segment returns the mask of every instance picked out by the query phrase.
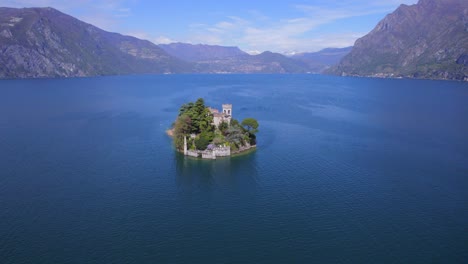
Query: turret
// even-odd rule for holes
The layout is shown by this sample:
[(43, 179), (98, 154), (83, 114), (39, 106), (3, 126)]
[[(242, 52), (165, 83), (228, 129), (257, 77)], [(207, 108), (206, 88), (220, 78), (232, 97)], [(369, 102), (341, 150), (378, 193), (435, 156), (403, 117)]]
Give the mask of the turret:
[(232, 104), (224, 104), (222, 105), (223, 111), (223, 113), (227, 115), (232, 116)]

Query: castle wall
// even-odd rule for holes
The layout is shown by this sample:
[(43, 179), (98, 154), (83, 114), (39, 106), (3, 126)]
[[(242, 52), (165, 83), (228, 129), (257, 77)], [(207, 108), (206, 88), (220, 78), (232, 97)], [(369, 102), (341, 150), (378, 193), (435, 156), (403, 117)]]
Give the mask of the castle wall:
[(231, 155), (231, 151), (229, 146), (227, 147), (217, 147), (212, 150), (198, 151), (200, 150), (187, 150), (186, 155), (188, 156), (195, 157), (197, 158), (201, 156), (204, 159), (216, 159), (216, 157), (226, 157)]
[(205, 159), (216, 159), (216, 154), (215, 156), (213, 151), (203, 151), (202, 154), (202, 158)]
[(215, 148), (214, 148), (213, 152), (214, 152), (216, 156), (223, 157), (232, 155), (231, 154), (230, 147), (217, 147)]
[(229, 124), (230, 124), (231, 118), (232, 120), (231, 116), (227, 117), (220, 117), (214, 116), (213, 119), (213, 123), (217, 128), (223, 121)]
[(213, 124), (218, 127), (222, 122), (228, 123), (229, 125), (232, 117), (232, 104), (223, 104), (222, 107), (222, 113), (219, 113), (219, 111), (217, 109), (209, 108), (210, 111), (213, 115)]
[(187, 156), (196, 157), (198, 157), (199, 156), (198, 151), (192, 150), (187, 150)]
[(213, 118), (213, 122), (216, 127), (220, 126), (219, 125), (222, 121), (220, 117), (214, 116)]

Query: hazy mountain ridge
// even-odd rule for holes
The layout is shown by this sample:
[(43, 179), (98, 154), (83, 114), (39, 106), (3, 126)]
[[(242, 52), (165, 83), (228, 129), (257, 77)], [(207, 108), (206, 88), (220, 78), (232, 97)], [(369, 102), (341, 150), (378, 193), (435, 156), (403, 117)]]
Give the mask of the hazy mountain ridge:
[(161, 44), (157, 45), (164, 50), (169, 54), (183, 60), (188, 61), (195, 62), (215, 60), (224, 59), (241, 56), (248, 54), (237, 47), (231, 47), (215, 45), (198, 44), (194, 45), (194, 44), (185, 43), (177, 42), (179, 43)]
[(181, 43), (173, 43), (169, 44), (159, 44), (160, 47), (170, 54), (180, 59), (196, 63), (194, 72), (207, 73), (305, 73), (310, 72), (308, 65), (300, 61), (289, 58), (281, 54), (267, 51), (257, 55), (251, 55), (241, 50), (237, 47), (230, 47), (214, 45)]
[(307, 64), (310, 70), (315, 73), (320, 73), (332, 66), (338, 64), (343, 57), (349, 53), (352, 49), (352, 47), (346, 47), (344, 48), (328, 48), (321, 50), (317, 52), (312, 52), (300, 53), (292, 55), (291, 58), (301, 61)]
[(0, 77), (5, 78), (48, 77), (64, 77), (87, 76), (119, 74), (180, 72), (190, 72), (192, 67), (189, 63), (184, 62), (169, 55), (156, 45), (148, 41), (105, 31), (60, 12), (52, 8), (25, 8), (21, 9), (9, 8), (0, 8)]
[(329, 72), (340, 75), (349, 75), (383, 77), (402, 77), (440, 79), (468, 80), (468, 0), (420, 0), (417, 4), (410, 6), (402, 5), (392, 13), (388, 15), (367, 35), (357, 40), (352, 51), (335, 67)]

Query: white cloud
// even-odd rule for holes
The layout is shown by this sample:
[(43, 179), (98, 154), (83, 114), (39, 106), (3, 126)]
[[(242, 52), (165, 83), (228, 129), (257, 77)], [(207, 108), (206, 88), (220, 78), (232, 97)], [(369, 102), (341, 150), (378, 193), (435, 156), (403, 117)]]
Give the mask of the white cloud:
[(245, 52), (249, 53), (247, 54), (253, 55), (257, 55), (261, 53), (262, 53), (262, 51), (256, 50), (249, 50)]
[(178, 41), (172, 40), (172, 39), (165, 36), (158, 36), (160, 37), (153, 38), (152, 41), (153, 43), (158, 44), (167, 44), (176, 42)]
[[(263, 10), (248, 10), (241, 16), (228, 16), (214, 23), (208, 23), (204, 21), (187, 25), (187, 34), (180, 41), (192, 43), (200, 43), (231, 46), (238, 46), (252, 54), (267, 50), (278, 52), (294, 52), (315, 51), (327, 47), (343, 47), (352, 45), (357, 38), (363, 36), (367, 32), (357, 32), (343, 30), (342, 34), (326, 33), (320, 28), (343, 19), (373, 14), (381, 14), (390, 13), (400, 4), (414, 4), (418, 0), (384, 0), (380, 1), (368, 0), (314, 0), (312, 4), (301, 4), (290, 6), (290, 11), (296, 16), (291, 15), (273, 19), (272, 14), (265, 14)], [(76, 17), (106, 30), (120, 32), (157, 43), (167, 43), (176, 42), (170, 32), (163, 33), (157, 32), (142, 32), (138, 30), (129, 32), (131, 29), (122, 30), (125, 24), (132, 16), (131, 4), (136, 0), (75, 0), (71, 1), (57, 0), (0, 0), (0, 6), (20, 7), (43, 6), (51, 6)]]
[(199, 24), (195, 27), (191, 27), (192, 32), (191, 39), (204, 39), (206, 43), (212, 44), (235, 45), (249, 51), (263, 51), (268, 50), (278, 52), (295, 52), (314, 51), (328, 47), (344, 47), (353, 45), (356, 39), (363, 36), (367, 32), (345, 32), (340, 34), (332, 33), (311, 34), (322, 26), (344, 19), (374, 14), (388, 13), (394, 10), (400, 3), (413, 4), (418, 0), (404, 0), (400, 1), (392, 0), (385, 1), (333, 0), (326, 1), (315, 1), (315, 5), (295, 5), (291, 7), (302, 14), (296, 17), (285, 17), (276, 21), (271, 19), (267, 16), (254, 10), (247, 12), (248, 18), (229, 16), (223, 21), (210, 25)]

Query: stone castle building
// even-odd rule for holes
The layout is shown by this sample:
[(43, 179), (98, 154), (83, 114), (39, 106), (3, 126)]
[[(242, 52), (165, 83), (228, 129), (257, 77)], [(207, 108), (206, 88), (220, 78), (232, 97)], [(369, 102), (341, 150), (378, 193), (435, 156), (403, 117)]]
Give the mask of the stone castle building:
[(223, 104), (222, 106), (222, 110), (221, 114), (218, 110), (219, 109), (209, 108), (210, 111), (213, 115), (213, 122), (216, 127), (217, 127), (223, 122), (230, 124), (230, 122), (232, 118), (232, 104)]

